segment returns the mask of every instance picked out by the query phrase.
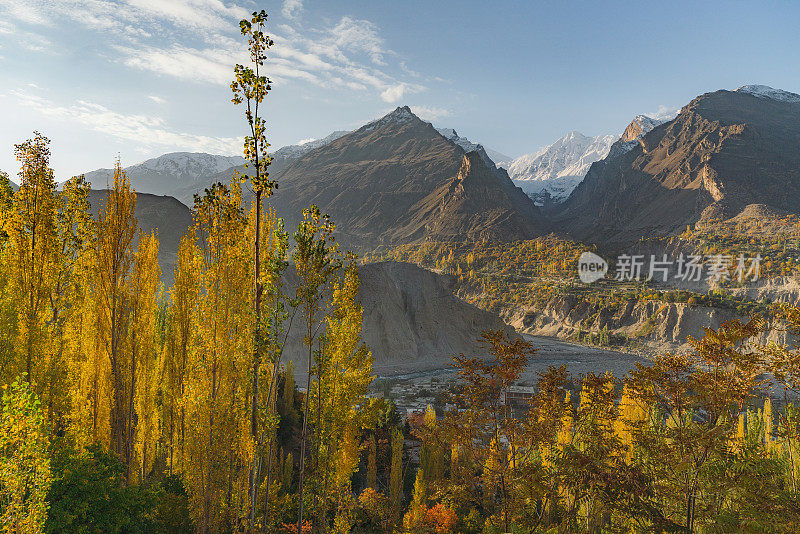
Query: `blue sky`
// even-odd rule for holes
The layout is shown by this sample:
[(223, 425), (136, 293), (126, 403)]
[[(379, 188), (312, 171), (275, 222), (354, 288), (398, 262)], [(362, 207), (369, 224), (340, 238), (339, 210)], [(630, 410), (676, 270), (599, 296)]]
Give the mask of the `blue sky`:
[(30, 136), (35, 128), (52, 139), (52, 162), (60, 181), (82, 171), (111, 166), (118, 154), (126, 166), (169, 151), (199, 151), (238, 154), (245, 125), (240, 109), (231, 105), (229, 85), (233, 64), (244, 59), (237, 21), (255, 8), (267, 9), (275, 45), (266, 69), (275, 84), (266, 104), (270, 141), (276, 147), (326, 135), (333, 130), (354, 128), (401, 105), (409, 105), (422, 117), (513, 157), (532, 152), (574, 129), (589, 135), (620, 133), (635, 114), (674, 110), (702, 92), (754, 83), (800, 92), (800, 4), (791, 2), (545, 2), (373, 0), (369, 2), (294, 0), (264, 2), (213, 0), (0, 0), (0, 168), (16, 176), (12, 145)]

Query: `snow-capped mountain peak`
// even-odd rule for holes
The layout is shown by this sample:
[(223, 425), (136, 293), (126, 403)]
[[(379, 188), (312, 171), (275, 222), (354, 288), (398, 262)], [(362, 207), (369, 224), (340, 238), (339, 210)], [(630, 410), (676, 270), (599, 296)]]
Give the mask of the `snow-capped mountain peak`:
[(126, 170), (129, 174), (133, 173), (148, 172), (174, 176), (181, 180), (192, 180), (199, 177), (217, 173), (246, 162), (242, 156), (230, 156), (216, 155), (204, 153), (175, 152), (162, 155), (127, 168)]
[(745, 85), (736, 89), (736, 92), (750, 94), (759, 98), (769, 98), (775, 100), (795, 103), (800, 101), (800, 95), (779, 89), (775, 89), (771, 87), (763, 85)]
[(571, 131), (552, 144), (534, 153), (524, 155), (510, 162), (506, 168), (512, 180), (540, 205), (549, 202), (559, 203), (565, 200), (585, 175), (592, 163), (605, 157), (616, 139), (613, 135), (588, 137), (577, 131)]
[(403, 107), (398, 107), (393, 111), (377, 120), (371, 122), (360, 128), (365, 131), (371, 131), (384, 125), (391, 124), (404, 124), (410, 122), (414, 119), (417, 118), (408, 106), (401, 106)]

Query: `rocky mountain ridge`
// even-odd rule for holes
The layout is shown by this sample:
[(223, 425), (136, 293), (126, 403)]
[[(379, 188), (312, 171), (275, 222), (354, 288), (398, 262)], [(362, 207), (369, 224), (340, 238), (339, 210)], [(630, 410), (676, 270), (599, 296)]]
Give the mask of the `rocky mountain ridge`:
[[(620, 140), (611, 150), (608, 157), (593, 164), (585, 178), (554, 217), (556, 223), (576, 239), (606, 244), (634, 242), (643, 236), (656, 237), (682, 231), (688, 226), (733, 218), (752, 204), (761, 204), (772, 210), (800, 213), (800, 102), (778, 91), (780, 98), (764, 97), (770, 92), (729, 91), (721, 90), (699, 96), (683, 107), (675, 119), (656, 126), (633, 141)], [(627, 131), (632, 135), (637, 131), (633, 123)]]

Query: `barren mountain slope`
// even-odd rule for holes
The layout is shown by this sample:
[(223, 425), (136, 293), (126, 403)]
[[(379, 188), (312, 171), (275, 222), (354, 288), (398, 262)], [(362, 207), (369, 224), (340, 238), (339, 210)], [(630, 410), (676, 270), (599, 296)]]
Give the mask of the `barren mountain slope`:
[(800, 208), (800, 102), (760, 96), (742, 90), (707, 93), (696, 98), (682, 109), (676, 119), (656, 127), (637, 140), (616, 142), (607, 158), (594, 164), (583, 181), (574, 191), (556, 218), (572, 235), (580, 239), (604, 243), (624, 243), (634, 241), (643, 236), (659, 236), (681, 231), (688, 225), (735, 217), (749, 204), (763, 204), (771, 208), (798, 213)]

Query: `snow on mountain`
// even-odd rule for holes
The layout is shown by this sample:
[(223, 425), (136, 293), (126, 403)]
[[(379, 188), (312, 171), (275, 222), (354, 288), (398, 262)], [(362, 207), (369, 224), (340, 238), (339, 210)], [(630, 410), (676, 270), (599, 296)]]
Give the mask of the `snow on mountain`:
[(605, 158), (617, 137), (612, 135), (588, 137), (574, 130), (552, 144), (533, 154), (524, 155), (511, 161), (506, 168), (514, 183), (520, 187), (540, 205), (563, 202), (581, 181), (593, 162)]
[(344, 130), (339, 131), (335, 131), (323, 138), (310, 140), (293, 145), (287, 145), (270, 154), (274, 157), (282, 157), (288, 159), (293, 159), (301, 156), (312, 150), (326, 145), (351, 132)]
[(775, 89), (771, 87), (763, 85), (746, 85), (738, 88), (736, 91), (737, 92), (750, 94), (759, 98), (767, 98), (787, 102), (800, 102), (800, 95), (779, 89)]
[[(630, 124), (628, 128), (632, 131), (636, 130), (636, 138), (640, 138), (657, 126), (665, 122), (663, 119), (655, 119), (645, 115), (638, 115), (632, 120), (633, 129)], [(625, 139), (628, 140), (635, 140), (633, 139)]]
[[(127, 174), (135, 191), (160, 195), (171, 195), (177, 190), (191, 185), (198, 181), (244, 163), (244, 158), (237, 156), (227, 156), (202, 153), (176, 152), (162, 155), (125, 168)], [(113, 179), (113, 169), (99, 169), (85, 174), (86, 180), (92, 183), (94, 189), (104, 189)]]
[(466, 152), (470, 152), (476, 150), (480, 145), (472, 142), (465, 137), (461, 137), (453, 128), (436, 128), (439, 133), (446, 138), (461, 147)]
[(491, 149), (486, 148), (482, 145), (478, 143), (474, 143), (467, 138), (460, 136), (453, 128), (437, 128), (435, 129), (444, 137), (462, 148), (465, 152), (476, 151), (481, 152), (489, 158), (494, 165), (500, 166), (499, 162), (507, 161), (511, 159), (510, 157)]
[(371, 131), (384, 125), (392, 123), (403, 124), (410, 122), (416, 117), (408, 106), (403, 106), (395, 109), (395, 110), (381, 118), (367, 124), (359, 129), (365, 131)]
[(190, 180), (219, 172), (244, 163), (244, 158), (240, 156), (225, 156), (202, 153), (176, 152), (166, 154), (126, 168), (127, 174), (134, 174), (142, 172), (152, 172), (174, 176), (180, 180)]

